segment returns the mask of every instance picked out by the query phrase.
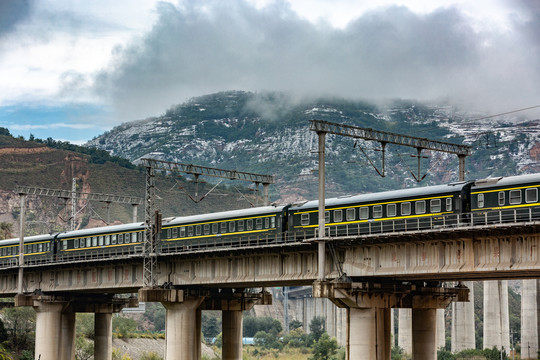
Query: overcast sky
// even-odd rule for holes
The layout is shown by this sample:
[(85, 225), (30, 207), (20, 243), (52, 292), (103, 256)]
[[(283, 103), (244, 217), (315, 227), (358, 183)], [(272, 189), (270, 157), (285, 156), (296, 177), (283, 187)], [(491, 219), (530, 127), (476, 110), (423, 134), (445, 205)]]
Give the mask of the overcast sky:
[(439, 0), (410, 1), (388, 0), (200, 0), (178, 1), (126, 0), (0, 0), (0, 124), (16, 135), (46, 137), (82, 143), (122, 122), (163, 114), (166, 109), (191, 97), (224, 90), (283, 90), (302, 96), (327, 94), (356, 99), (380, 100), (395, 98), (426, 100), (447, 99), (481, 112), (493, 113), (540, 105), (540, 1)]

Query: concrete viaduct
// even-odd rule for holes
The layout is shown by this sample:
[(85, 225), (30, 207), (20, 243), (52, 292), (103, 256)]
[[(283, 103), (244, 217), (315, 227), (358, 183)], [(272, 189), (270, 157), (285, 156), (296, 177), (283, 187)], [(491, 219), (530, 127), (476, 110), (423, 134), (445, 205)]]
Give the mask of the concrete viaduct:
[[(75, 312), (95, 312), (95, 360), (112, 359), (112, 314), (139, 301), (162, 302), (166, 309), (166, 359), (200, 359), (201, 310), (221, 310), (223, 314), (223, 359), (242, 359), (242, 312), (256, 304), (269, 304), (272, 300), (264, 287), (303, 285), (313, 286), (313, 296), (327, 298), (339, 307), (347, 309), (347, 359), (390, 359), (390, 308), (412, 309), (412, 353), (414, 359), (436, 359), (436, 310), (445, 308), (451, 302), (468, 301), (469, 289), (461, 282), (475, 280), (530, 279), (540, 278), (540, 222), (531, 221), (522, 223), (454, 226), (448, 228), (328, 239), (327, 243), (326, 280), (318, 281), (318, 245), (313, 242), (293, 242), (236, 248), (220, 248), (159, 255), (155, 276), (160, 288), (143, 288), (142, 255), (119, 256), (113, 259), (90, 259), (24, 267), (24, 294), (18, 294), (18, 267), (0, 269), (0, 293), (4, 297), (15, 296), (15, 306), (32, 306), (36, 311), (36, 356), (43, 360), (74, 359)], [(459, 282), (457, 286), (443, 287), (440, 282)], [(128, 295), (138, 293), (138, 299)]]

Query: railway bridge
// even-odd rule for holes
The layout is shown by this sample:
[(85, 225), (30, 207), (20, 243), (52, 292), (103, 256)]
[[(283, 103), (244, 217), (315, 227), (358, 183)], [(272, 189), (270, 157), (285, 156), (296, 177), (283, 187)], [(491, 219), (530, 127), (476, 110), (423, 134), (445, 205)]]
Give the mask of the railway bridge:
[[(53, 262), (24, 265), (23, 294), (18, 294), (18, 268), (16, 264), (0, 269), (0, 294), (4, 297), (15, 297), (15, 306), (33, 306), (36, 311), (36, 356), (42, 360), (74, 358), (75, 312), (95, 312), (95, 359), (110, 359), (112, 350), (112, 314), (138, 300), (164, 303), (166, 310), (166, 359), (200, 359), (201, 310), (221, 310), (223, 314), (223, 359), (242, 359), (242, 312), (256, 304), (269, 304), (272, 300), (264, 287), (312, 285), (314, 296), (328, 298), (339, 307), (347, 309), (347, 359), (390, 359), (390, 308), (412, 308), (413, 359), (436, 359), (436, 309), (444, 308), (451, 302), (468, 301), (469, 290), (461, 282), (477, 280), (531, 279), (540, 277), (540, 219), (532, 219), (516, 222), (506, 220), (480, 224), (468, 223), (434, 226), (420, 230), (379, 233), (375, 230), (369, 234), (328, 238), (326, 244), (325, 281), (318, 280), (318, 246), (315, 241), (290, 237), (278, 243), (260, 239), (237, 246), (212, 247), (208, 244), (158, 255), (155, 275), (158, 288), (143, 288), (143, 256), (139, 253), (119, 253), (107, 258), (96, 257), (90, 252), (84, 256)], [(457, 282), (458, 286), (442, 287), (442, 282)]]

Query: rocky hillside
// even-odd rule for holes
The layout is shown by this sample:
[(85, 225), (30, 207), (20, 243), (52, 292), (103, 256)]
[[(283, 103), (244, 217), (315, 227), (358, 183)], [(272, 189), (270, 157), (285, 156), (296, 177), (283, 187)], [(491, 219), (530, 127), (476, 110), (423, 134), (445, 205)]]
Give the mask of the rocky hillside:
[[(133, 166), (124, 160), (112, 158), (106, 153), (77, 147), (70, 144), (39, 140), (28, 141), (10, 136), (9, 132), (0, 136), (0, 224), (0, 233), (2, 237), (18, 236), (20, 205), (20, 197), (14, 190), (17, 185), (42, 188), (71, 190), (74, 178), (77, 192), (88, 193), (98, 193), (145, 198), (145, 170)], [(164, 217), (177, 216), (248, 207), (256, 203), (252, 193), (247, 189), (239, 189), (246, 194), (240, 196), (237, 190), (221, 186), (216, 189), (201, 202), (193, 202), (190, 197), (195, 197), (197, 185), (182, 178), (157, 176), (156, 181), (157, 205)], [(71, 215), (70, 201), (53, 197), (28, 196), (25, 203), (26, 211), (26, 235), (49, 233), (68, 229)], [(133, 210), (130, 204), (108, 204), (100, 202), (89, 202), (83, 199), (78, 199), (76, 207), (76, 228), (103, 226), (109, 223), (132, 222)], [(211, 188), (208, 184), (199, 183), (198, 188), (199, 195), (196, 201)], [(138, 210), (138, 220), (143, 221), (144, 209), (142, 204)], [(3, 224), (9, 225), (8, 231), (3, 231)]]
[[(156, 157), (165, 160), (275, 175), (278, 183), (272, 190), (273, 199), (316, 198), (317, 135), (309, 130), (309, 120), (318, 119), (462, 144), (473, 146), (473, 156), (467, 159), (467, 178), (476, 178), (540, 171), (537, 159), (540, 155), (540, 122), (535, 119), (509, 119), (470, 121), (481, 115), (461, 112), (447, 105), (428, 105), (407, 101), (398, 101), (382, 106), (362, 102), (339, 99), (296, 100), (279, 93), (258, 94), (235, 91), (230, 91), (195, 98), (169, 109), (162, 116), (123, 124), (89, 142), (87, 146), (106, 150), (115, 155), (125, 157), (135, 162), (142, 157)], [(380, 145), (341, 137), (329, 136), (327, 142), (327, 174), (329, 195), (377, 191), (418, 185), (410, 172), (417, 172), (417, 159), (411, 156), (416, 149), (387, 145), (386, 178), (379, 178), (371, 163), (381, 170)], [(423, 152), (421, 177), (428, 173), (420, 185), (457, 181), (458, 158), (447, 154)]]

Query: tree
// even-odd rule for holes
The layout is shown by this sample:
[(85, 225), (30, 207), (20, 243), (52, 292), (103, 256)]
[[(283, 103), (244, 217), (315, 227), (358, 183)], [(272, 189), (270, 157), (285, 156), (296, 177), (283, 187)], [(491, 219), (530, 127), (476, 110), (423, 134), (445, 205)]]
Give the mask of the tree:
[(130, 318), (118, 316), (113, 317), (113, 332), (116, 333), (119, 338), (126, 338), (132, 333), (136, 331), (137, 327), (137, 322)]
[(310, 337), (313, 342), (318, 342), (321, 337), (325, 331), (325, 319), (322, 317), (314, 317), (311, 321), (309, 326), (310, 332)]
[(203, 312), (202, 317), (202, 327), (203, 337), (207, 339), (211, 339), (216, 337), (221, 331), (221, 325), (218, 321), (218, 319), (214, 316), (209, 316)]
[(8, 336), (9, 349), (19, 356), (23, 350), (34, 348), (35, 311), (30, 307), (17, 307), (15, 308), (6, 308), (2, 311), (4, 323)]
[(89, 360), (93, 358), (94, 352), (94, 346), (93, 342), (89, 341), (83, 336), (79, 336), (76, 338), (76, 342), (75, 359), (78, 360)]
[(327, 360), (334, 359), (334, 355), (336, 354), (338, 347), (337, 341), (335, 338), (331, 338), (325, 331), (320, 337), (318, 341), (314, 344), (313, 349), (313, 356), (309, 359), (314, 360)]
[(76, 331), (77, 335), (90, 339), (94, 339), (94, 314), (88, 313), (76, 313)]
[(282, 349), (283, 345), (282, 344), (279, 340), (277, 334), (269, 333), (263, 331), (259, 331), (255, 334), (254, 338), (254, 342), (256, 346), (258, 346), (262, 347), (266, 349)]
[(309, 337), (304, 333), (302, 329), (298, 328), (293, 330), (292, 330), (287, 334), (283, 337), (283, 342), (284, 344), (289, 346), (290, 347), (294, 347), (298, 348), (300, 347), (309, 346)]
[(291, 321), (289, 325), (289, 329), (292, 330), (297, 329), (303, 326), (303, 323), (296, 319), (292, 321)]
[(243, 325), (243, 332), (244, 336), (249, 337), (254, 337), (257, 332), (261, 331), (269, 333), (276, 335), (282, 331), (281, 323), (277, 320), (269, 317), (248, 317), (250, 316), (244, 318)]

